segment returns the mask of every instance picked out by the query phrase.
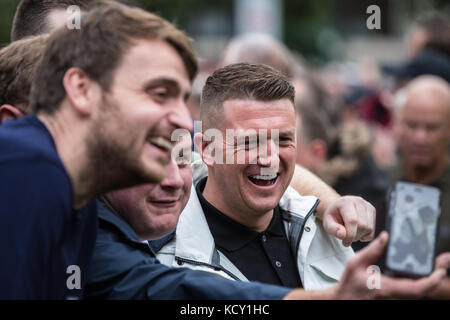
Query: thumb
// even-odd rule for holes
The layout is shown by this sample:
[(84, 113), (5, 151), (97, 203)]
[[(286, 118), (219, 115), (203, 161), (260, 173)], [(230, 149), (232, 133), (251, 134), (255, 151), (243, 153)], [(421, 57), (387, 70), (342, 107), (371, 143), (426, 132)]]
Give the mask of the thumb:
[(361, 250), (356, 254), (357, 260), (358, 258), (359, 263), (370, 265), (378, 261), (383, 255), (385, 251), (388, 240), (388, 232), (384, 231), (367, 246)]
[(326, 219), (328, 220), (324, 222), (324, 227), (326, 232), (336, 237), (341, 240), (342, 240), (346, 237), (347, 233), (345, 227), (342, 223), (340, 223), (335, 220), (330, 218), (331, 219)]
[(441, 254), (436, 258), (435, 268), (437, 269), (438, 268), (446, 269), (450, 268), (450, 252), (446, 252)]

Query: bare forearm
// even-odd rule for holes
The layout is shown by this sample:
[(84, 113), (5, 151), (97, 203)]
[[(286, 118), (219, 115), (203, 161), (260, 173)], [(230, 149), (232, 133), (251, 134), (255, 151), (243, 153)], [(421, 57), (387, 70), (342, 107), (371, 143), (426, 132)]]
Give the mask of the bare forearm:
[(308, 291), (301, 289), (295, 289), (288, 293), (283, 299), (284, 300), (330, 300), (335, 299), (335, 287), (333, 287), (328, 289), (319, 291)]
[(317, 176), (303, 167), (296, 165), (294, 175), (291, 181), (290, 185), (298, 192), (302, 195), (313, 195), (320, 199), (319, 205), (317, 209), (316, 216), (321, 219), (325, 211), (329, 204), (341, 196), (332, 188), (323, 181)]

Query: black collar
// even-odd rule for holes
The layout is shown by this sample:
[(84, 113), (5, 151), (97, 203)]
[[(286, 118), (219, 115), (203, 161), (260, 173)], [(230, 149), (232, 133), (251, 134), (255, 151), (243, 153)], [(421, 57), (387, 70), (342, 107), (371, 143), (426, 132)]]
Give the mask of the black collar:
[(282, 221), (280, 209), (278, 205), (274, 208), (274, 213), (271, 221), (267, 229), (261, 233), (250, 229), (227, 216), (217, 209), (204, 198), (202, 194), (206, 184), (207, 179), (205, 176), (196, 186), (196, 191), (212, 235), (217, 246), (229, 251), (234, 251), (243, 247), (251, 241), (262, 234), (267, 234), (275, 236), (281, 236), (285, 237), (285, 233), (284, 226)]

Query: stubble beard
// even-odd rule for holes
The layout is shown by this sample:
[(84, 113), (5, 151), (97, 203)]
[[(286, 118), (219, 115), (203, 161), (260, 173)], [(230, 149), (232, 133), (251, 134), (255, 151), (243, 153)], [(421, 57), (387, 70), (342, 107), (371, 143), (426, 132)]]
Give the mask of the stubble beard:
[(121, 116), (115, 103), (103, 95), (102, 102), (101, 115), (97, 121), (92, 125), (91, 135), (87, 141), (87, 155), (90, 165), (82, 174), (83, 181), (91, 181), (89, 187), (98, 195), (111, 191), (149, 182), (149, 178), (144, 169), (139, 163), (139, 154), (134, 154), (129, 150), (138, 150), (137, 146), (132, 146), (138, 141), (131, 136), (132, 129), (120, 122)]

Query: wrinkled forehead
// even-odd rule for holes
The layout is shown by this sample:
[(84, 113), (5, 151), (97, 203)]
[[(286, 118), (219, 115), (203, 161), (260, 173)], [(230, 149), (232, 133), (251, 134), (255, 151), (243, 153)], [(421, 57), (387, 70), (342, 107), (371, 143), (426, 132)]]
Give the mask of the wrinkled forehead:
[(293, 104), (289, 99), (285, 99), (270, 101), (264, 101), (245, 99), (231, 99), (223, 102), (223, 123), (225, 127), (233, 128), (252, 129), (265, 129), (276, 128), (280, 129), (287, 128), (291, 126), (295, 126), (295, 110)]

